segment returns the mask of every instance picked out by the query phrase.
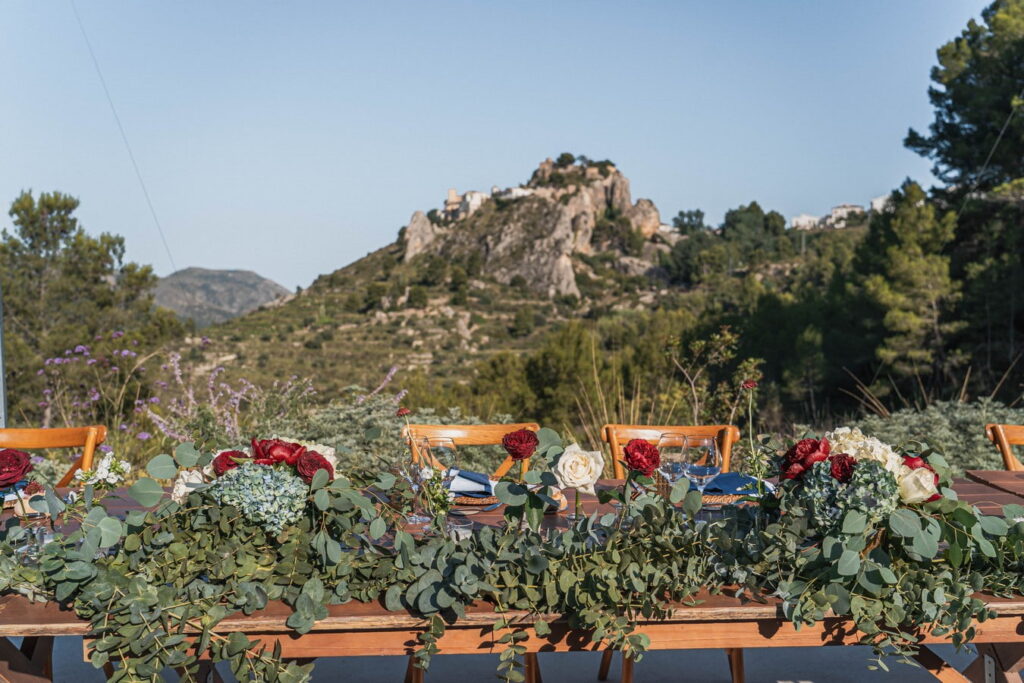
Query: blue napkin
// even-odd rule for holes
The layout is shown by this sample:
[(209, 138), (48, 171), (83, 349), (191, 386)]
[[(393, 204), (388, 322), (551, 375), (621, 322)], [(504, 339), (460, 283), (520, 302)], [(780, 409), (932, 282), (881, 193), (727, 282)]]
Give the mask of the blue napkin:
[[(752, 495), (757, 493), (757, 479), (753, 477), (736, 472), (728, 472), (717, 475), (704, 489), (704, 494), (719, 495)], [(697, 488), (691, 484), (691, 489)], [(772, 486), (766, 482), (767, 487)]]
[(453, 468), (451, 472), (455, 475), (449, 486), (451, 493), (463, 496), (481, 498), (489, 497), (493, 495), (493, 483), (487, 475), (471, 471), (459, 470)]

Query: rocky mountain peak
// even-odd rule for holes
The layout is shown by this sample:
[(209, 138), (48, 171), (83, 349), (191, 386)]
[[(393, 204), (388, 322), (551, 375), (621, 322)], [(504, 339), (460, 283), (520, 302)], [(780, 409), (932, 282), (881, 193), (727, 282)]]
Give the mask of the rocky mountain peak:
[(576, 256), (610, 252), (621, 261), (623, 272), (636, 273), (654, 265), (658, 251), (668, 246), (659, 238), (662, 232), (659, 211), (648, 198), (632, 202), (629, 180), (609, 161), (594, 162), (582, 157), (570, 160), (563, 154), (556, 162), (549, 158), (539, 164), (526, 185), (503, 189), (495, 187), (488, 193), (472, 191), (460, 195), (451, 189), (442, 209), (415, 212), (402, 233), (405, 263), (427, 253), (453, 258), (475, 251), (482, 257), (485, 271), (500, 282), (508, 283), (518, 276), (523, 278), (532, 290), (550, 297), (580, 294), (576, 281), (577, 269), (581, 267)]

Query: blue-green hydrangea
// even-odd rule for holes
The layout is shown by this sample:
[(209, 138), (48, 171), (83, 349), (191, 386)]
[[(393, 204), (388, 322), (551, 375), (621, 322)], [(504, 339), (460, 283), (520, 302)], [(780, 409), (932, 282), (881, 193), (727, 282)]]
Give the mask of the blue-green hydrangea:
[(845, 484), (832, 477), (830, 461), (816, 462), (803, 478), (803, 495), (815, 526), (823, 530), (829, 529), (841, 521), (846, 511), (855, 510), (863, 512), (869, 520), (869, 527), (888, 517), (899, 504), (899, 489), (895, 477), (879, 462), (868, 460), (858, 460), (849, 482)]
[(279, 533), (287, 526), (299, 521), (307, 503), (309, 488), (293, 471), (246, 462), (227, 472), (210, 485), (208, 492), (219, 505), (236, 507), (248, 520), (272, 533)]

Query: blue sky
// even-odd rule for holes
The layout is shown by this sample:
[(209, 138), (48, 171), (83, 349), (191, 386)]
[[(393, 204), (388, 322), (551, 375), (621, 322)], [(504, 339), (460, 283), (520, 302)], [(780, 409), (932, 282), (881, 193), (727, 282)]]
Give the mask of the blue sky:
[[(932, 120), (926, 93), (937, 46), (955, 36), (986, 4), (969, 0), (692, 2), (468, 2), (157, 2), (76, 0), (178, 267), (249, 268), (294, 288), (392, 241), (414, 210), (438, 207), (447, 188), (480, 189), (523, 183), (541, 159), (565, 151), (613, 160), (632, 181), (633, 195), (654, 200), (666, 222), (680, 209), (701, 208), (717, 223), (727, 209), (753, 200), (785, 214), (822, 213), (839, 202), (865, 203), (911, 177), (931, 184), (930, 163), (901, 147), (908, 126), (923, 128)], [(81, 220), (88, 231), (124, 234), (130, 259), (151, 264), (162, 276), (171, 270), (68, 1), (8, 0), (0, 5), (0, 201), (6, 205), (23, 189), (60, 190), (81, 198)]]

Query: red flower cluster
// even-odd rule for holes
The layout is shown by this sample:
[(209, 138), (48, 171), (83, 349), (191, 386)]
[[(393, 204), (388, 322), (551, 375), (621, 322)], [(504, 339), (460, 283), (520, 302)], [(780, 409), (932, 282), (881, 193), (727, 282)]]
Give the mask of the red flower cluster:
[(273, 465), (283, 462), (294, 467), (299, 456), (307, 449), (299, 444), (287, 442), (279, 439), (258, 440), (252, 439), (252, 449), (254, 461), (258, 464), (267, 465)]
[(30, 460), (30, 456), (25, 452), (13, 449), (2, 449), (0, 452), (0, 488), (6, 488), (11, 486), (22, 480), (34, 468)]
[[(924, 468), (933, 472), (935, 486), (938, 487), (940, 480), (939, 476), (932, 466), (927, 463), (924, 459), (918, 456), (903, 455), (903, 462), (909, 469), (914, 470)], [(940, 493), (936, 493), (929, 498), (927, 502), (931, 502), (942, 497)]]
[(519, 461), (524, 460), (532, 456), (539, 444), (539, 440), (537, 436), (532, 430), (522, 429), (506, 434), (502, 440), (502, 446), (513, 460)]
[(742, 382), (741, 387), (746, 390), (751, 390), (757, 387), (758, 383), (754, 380), (748, 379)]
[(657, 447), (643, 439), (631, 439), (624, 448), (624, 460), (628, 467), (632, 470), (649, 477), (660, 466), (660, 453)]
[(400, 407), (396, 412), (396, 417), (404, 417), (408, 415), (412, 412), (409, 408), (405, 407)]
[(784, 456), (784, 461), (782, 469), (782, 479), (800, 479), (806, 471), (810, 469), (814, 463), (826, 460), (830, 454), (831, 446), (827, 439), (823, 438), (819, 440), (807, 438), (799, 441), (790, 448)]
[(251, 459), (254, 463), (265, 466), (275, 466), (282, 463), (294, 467), (296, 472), (307, 484), (311, 482), (317, 470), (323, 469), (328, 472), (329, 478), (333, 480), (335, 472), (331, 463), (320, 453), (312, 451), (301, 445), (277, 439), (260, 440), (252, 439), (252, 455), (239, 450), (222, 451), (213, 459), (212, 466), (215, 473), (218, 477), (239, 466), (241, 461)]

